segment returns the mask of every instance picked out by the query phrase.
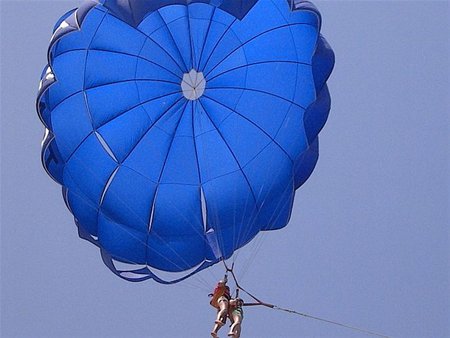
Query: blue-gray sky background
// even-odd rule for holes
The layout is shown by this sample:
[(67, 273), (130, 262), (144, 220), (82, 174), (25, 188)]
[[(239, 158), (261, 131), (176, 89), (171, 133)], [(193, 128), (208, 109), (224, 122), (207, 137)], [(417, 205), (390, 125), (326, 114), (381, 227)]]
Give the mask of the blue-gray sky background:
[[(320, 160), (311, 178), (297, 193), (292, 219), (287, 228), (264, 236), (259, 249), (241, 277), (242, 285), (264, 300), (285, 307), (380, 332), (395, 337), (450, 337), (449, 238), (449, 125), (449, 31), (450, 16), (448, 1), (362, 1), (315, 1), (323, 16), (322, 32), (336, 52), (336, 66), (329, 82), (333, 102), (330, 117), (320, 136), (321, 150)], [(79, 1), (2, 1), (1, 8), (1, 337), (208, 337), (215, 313), (208, 303), (208, 289), (201, 281), (213, 284), (223, 273), (222, 269), (202, 273), (201, 278), (173, 286), (163, 286), (154, 282), (128, 283), (114, 276), (103, 264), (96, 247), (78, 238), (75, 225), (62, 199), (59, 186), (46, 175), (40, 164), (40, 146), (43, 130), (34, 107), (40, 73), (46, 62), (46, 51), (53, 24), (66, 11), (79, 5)], [(243, 338), (304, 337), (369, 337), (361, 333), (265, 308), (248, 308), (244, 318)], [(238, 260), (240, 272), (247, 262)]]

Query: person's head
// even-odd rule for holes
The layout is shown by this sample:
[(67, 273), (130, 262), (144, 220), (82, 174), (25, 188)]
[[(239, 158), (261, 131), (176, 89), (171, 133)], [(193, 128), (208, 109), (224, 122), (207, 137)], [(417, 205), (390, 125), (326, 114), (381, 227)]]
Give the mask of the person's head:
[(218, 285), (221, 286), (225, 286), (226, 282), (225, 280), (219, 280)]

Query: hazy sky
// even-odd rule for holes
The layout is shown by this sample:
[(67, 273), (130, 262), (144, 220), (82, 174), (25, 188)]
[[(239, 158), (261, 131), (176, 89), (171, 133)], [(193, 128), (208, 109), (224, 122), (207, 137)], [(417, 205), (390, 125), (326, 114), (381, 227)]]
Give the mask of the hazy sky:
[[(323, 33), (336, 52), (336, 66), (329, 83), (333, 101), (330, 117), (320, 136), (321, 151), (320, 160), (312, 177), (297, 193), (292, 220), (287, 228), (267, 234), (248, 251), (250, 258), (239, 256), (236, 264), (242, 285), (262, 299), (280, 306), (398, 337), (449, 337), (450, 300), (449, 277), (449, 106), (449, 3), (445, 1), (344, 1), (315, 1), (323, 16)], [(224, 275), (221, 267), (200, 274), (197, 278), (172, 286), (163, 286), (154, 282), (130, 283), (117, 278), (103, 265), (97, 247), (78, 238), (75, 225), (62, 199), (59, 186), (47, 176), (40, 163), (40, 145), (43, 129), (34, 108), (40, 73), (46, 62), (46, 51), (53, 24), (66, 11), (79, 5), (80, 1), (5, 1), (1, 0), (1, 217), (1, 337), (208, 337), (215, 315), (207, 296), (216, 279)], [(278, 337), (367, 337), (360, 333), (266, 308), (247, 308), (241, 337), (269, 338)]]

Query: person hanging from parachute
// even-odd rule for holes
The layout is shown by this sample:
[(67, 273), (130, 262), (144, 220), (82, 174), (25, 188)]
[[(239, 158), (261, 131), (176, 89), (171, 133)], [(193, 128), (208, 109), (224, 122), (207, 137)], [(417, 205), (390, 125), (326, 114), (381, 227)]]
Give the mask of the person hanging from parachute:
[[(235, 338), (239, 338), (241, 331), (241, 325), (243, 318), (243, 311), (244, 301), (239, 296), (239, 287), (233, 271), (233, 265), (231, 269), (227, 267), (225, 261), (226, 272), (224, 278), (218, 282), (213, 292), (209, 295), (211, 299), (209, 304), (217, 309), (217, 314), (213, 329), (210, 336), (218, 338), (217, 334), (221, 327), (226, 324), (227, 316), (231, 322), (228, 336)], [(236, 292), (235, 297), (231, 297), (230, 289), (227, 284), (228, 280), (228, 272), (231, 272), (233, 278), (236, 284)]]
[(230, 289), (227, 285), (227, 275), (225, 275), (224, 279), (220, 280), (217, 284), (212, 294), (208, 295), (211, 296), (210, 305), (217, 309), (217, 314), (213, 329), (211, 332), (211, 337), (218, 337), (217, 333), (221, 327), (225, 325), (229, 310), (229, 302), (231, 298)]
[(228, 315), (232, 323), (228, 336), (235, 338), (240, 338), (242, 320), (243, 320), (244, 311), (243, 310), (244, 302), (239, 296), (239, 288), (236, 291), (236, 297), (230, 299), (229, 304), (229, 311)]

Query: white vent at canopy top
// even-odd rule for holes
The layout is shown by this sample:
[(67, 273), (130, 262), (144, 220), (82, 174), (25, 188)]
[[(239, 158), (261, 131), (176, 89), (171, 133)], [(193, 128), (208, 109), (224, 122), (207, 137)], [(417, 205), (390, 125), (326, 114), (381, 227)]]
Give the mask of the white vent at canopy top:
[(196, 100), (203, 95), (205, 89), (206, 83), (202, 72), (197, 72), (194, 68), (190, 72), (183, 75), (183, 79), (181, 83), (181, 87), (183, 92), (184, 97), (189, 100)]

